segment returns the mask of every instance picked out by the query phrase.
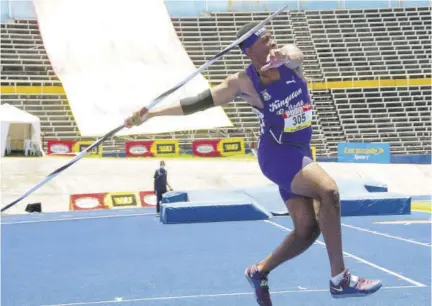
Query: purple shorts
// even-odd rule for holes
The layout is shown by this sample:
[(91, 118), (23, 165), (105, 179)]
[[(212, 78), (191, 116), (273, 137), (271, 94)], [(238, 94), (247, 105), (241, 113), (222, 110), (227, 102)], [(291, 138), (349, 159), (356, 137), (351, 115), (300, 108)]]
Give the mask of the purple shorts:
[(261, 137), (258, 149), (258, 159), (261, 170), (266, 177), (277, 185), (279, 186), (280, 195), (285, 202), (289, 199), (297, 195), (291, 192), (291, 184), (296, 174), (303, 168), (313, 162), (312, 153), (309, 144), (296, 143), (288, 144), (287, 143), (281, 144), (278, 143), (269, 137)]

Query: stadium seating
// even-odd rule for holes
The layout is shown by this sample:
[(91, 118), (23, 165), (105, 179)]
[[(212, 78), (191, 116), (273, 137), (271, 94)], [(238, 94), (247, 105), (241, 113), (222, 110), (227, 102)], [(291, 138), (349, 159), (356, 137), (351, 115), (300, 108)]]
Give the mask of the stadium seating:
[(379, 75), (417, 75), (423, 77), (431, 75), (430, 45), (431, 37), (431, 19), (430, 8), (424, 7), (412, 8), (372, 9), (327, 11), (305, 11), (316, 51), (325, 78), (333, 80), (356, 79), (369, 79)]
[[(416, 153), (421, 154), (430, 153), (431, 141), (431, 86), (422, 87), (392, 87), (332, 90), (333, 99), (339, 114), (343, 132), (349, 141), (358, 142), (391, 142), (393, 153), (398, 154)], [(359, 128), (363, 133), (358, 133)]]
[[(294, 43), (300, 47), (305, 55), (304, 72), (309, 83), (342, 81), (431, 78), (431, 7), (411, 7), (406, 8), (288, 11), (278, 16), (269, 25), (278, 44)], [(313, 119), (314, 131), (312, 142), (319, 156), (335, 156), (337, 151), (337, 143), (347, 141), (371, 141), (391, 143), (392, 154), (431, 153), (431, 93), (430, 86), (381, 87), (366, 85), (359, 88), (329, 89), (312, 89), (310, 93), (315, 106)], [(1, 26), (1, 86), (62, 86), (50, 64), (35, 20), (13, 20)], [(199, 66), (235, 39), (238, 28), (249, 21), (260, 20), (268, 16), (268, 12), (226, 12), (197, 17), (172, 18), (173, 24), (178, 36), (194, 64)], [(2, 102), (15, 105), (40, 117), (45, 139), (78, 139), (80, 135), (64, 94), (29, 94), (9, 92), (1, 94)], [(244, 137), (248, 147), (254, 147), (259, 130), (258, 121), (247, 102), (237, 99), (223, 108), (235, 126), (232, 128), (186, 132), (179, 132), (126, 138), (131, 139), (178, 139), (183, 149), (191, 149), (191, 139), (202, 139), (228, 137)], [(244, 68), (248, 63), (247, 58), (236, 48), (203, 73), (211, 84), (216, 84), (232, 73)], [(115, 138), (104, 143), (104, 152), (120, 152), (124, 150), (123, 143), (125, 139)]]

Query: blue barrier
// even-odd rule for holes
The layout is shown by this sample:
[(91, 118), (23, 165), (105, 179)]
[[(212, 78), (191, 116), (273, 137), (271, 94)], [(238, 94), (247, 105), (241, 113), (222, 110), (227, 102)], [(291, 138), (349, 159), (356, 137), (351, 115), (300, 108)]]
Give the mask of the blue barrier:
[(369, 193), (366, 197), (364, 194), (352, 195), (343, 195), (341, 198), (341, 216), (359, 216), (382, 215), (399, 215), (410, 214), (411, 210), (411, 200), (410, 196), (406, 196), (399, 194), (387, 192), (380, 192), (376, 193)]
[(165, 193), (162, 197), (162, 203), (170, 203), (181, 202), (185, 202), (189, 201), (189, 198), (187, 193), (185, 192), (172, 191)]
[(271, 214), (260, 207), (256, 206), (253, 201), (214, 201), (212, 202), (181, 202), (170, 204), (164, 204), (161, 206), (160, 221), (165, 224), (188, 223), (213, 222), (240, 221), (261, 220), (266, 220), (270, 218)]
[(391, 158), (391, 163), (400, 164), (431, 164), (432, 162), (432, 155), (392, 155)]

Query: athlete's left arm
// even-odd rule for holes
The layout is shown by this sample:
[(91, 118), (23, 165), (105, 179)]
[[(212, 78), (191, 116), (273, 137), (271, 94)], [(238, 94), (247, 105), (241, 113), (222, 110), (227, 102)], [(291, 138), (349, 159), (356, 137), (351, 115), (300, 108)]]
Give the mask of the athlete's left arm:
[(295, 69), (299, 68), (302, 64), (304, 60), (304, 55), (303, 53), (296, 45), (292, 44), (287, 44), (280, 49), (281, 53), (285, 55), (286, 58), (285, 63), (286, 66), (291, 69)]

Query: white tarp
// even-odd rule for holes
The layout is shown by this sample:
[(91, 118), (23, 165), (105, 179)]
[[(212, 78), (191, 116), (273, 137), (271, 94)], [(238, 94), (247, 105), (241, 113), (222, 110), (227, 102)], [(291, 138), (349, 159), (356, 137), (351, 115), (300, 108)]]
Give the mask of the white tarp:
[(6, 144), (8, 136), (15, 140), (20, 140), (31, 139), (33, 143), (37, 144), (38, 148), (42, 148), (40, 124), (40, 120), (38, 117), (17, 108), (11, 105), (7, 104), (2, 104), (0, 107), (0, 133), (1, 137), (0, 150), (0, 156), (4, 156), (6, 148)]
[[(100, 136), (123, 123), (124, 119), (140, 108), (147, 105), (160, 94), (169, 89), (194, 71), (195, 67), (178, 39), (163, 0), (144, 1), (140, 0), (111, 1), (99, 0), (83, 1), (69, 0), (33, 0), (40, 29), (46, 49), (55, 72), (61, 80), (82, 136)], [(232, 125), (222, 108), (218, 107), (186, 117), (164, 117), (154, 118), (141, 126), (120, 131), (117, 135), (126, 135), (200, 129), (207, 129)], [(180, 97), (193, 96), (210, 86), (201, 74), (199, 75), (156, 107), (177, 103)]]

